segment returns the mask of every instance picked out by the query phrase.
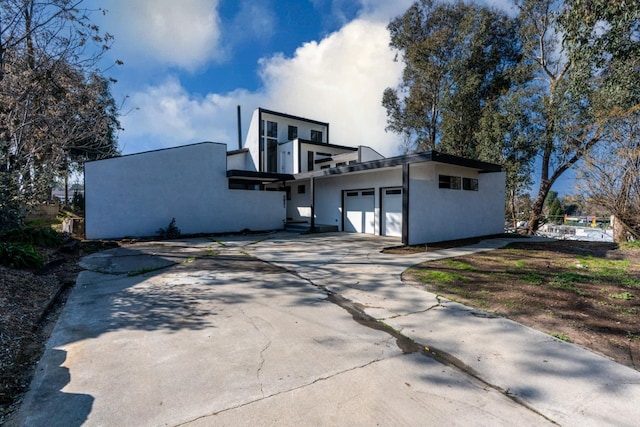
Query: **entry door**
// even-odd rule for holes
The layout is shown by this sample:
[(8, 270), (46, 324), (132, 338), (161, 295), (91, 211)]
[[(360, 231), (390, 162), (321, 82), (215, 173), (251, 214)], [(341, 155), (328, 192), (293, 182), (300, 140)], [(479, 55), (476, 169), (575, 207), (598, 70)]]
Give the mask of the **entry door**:
[(381, 228), (381, 234), (387, 236), (402, 237), (402, 188), (398, 187), (396, 188), (386, 188), (382, 189), (382, 200), (381, 205), (382, 213), (381, 217), (382, 221)]
[(343, 192), (344, 222), (343, 227), (344, 231), (351, 232), (373, 234), (375, 233), (375, 215), (374, 210), (375, 202), (374, 189), (367, 189), (365, 190), (349, 190)]

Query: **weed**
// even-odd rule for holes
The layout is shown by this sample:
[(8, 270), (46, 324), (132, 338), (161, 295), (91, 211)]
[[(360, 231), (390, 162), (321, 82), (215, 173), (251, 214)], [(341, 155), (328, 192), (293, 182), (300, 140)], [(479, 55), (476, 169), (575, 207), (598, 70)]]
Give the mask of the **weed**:
[(217, 240), (214, 241), (218, 244), (218, 245), (222, 247), (226, 247), (227, 246), (224, 242)]
[(440, 271), (432, 270), (412, 269), (412, 273), (416, 275), (421, 282), (435, 283), (448, 284), (460, 281), (465, 282), (469, 280), (460, 274)]
[(43, 258), (31, 244), (22, 243), (0, 242), (0, 264), (4, 265), (11, 268), (29, 268), (41, 266), (44, 262)]
[(172, 239), (177, 238), (181, 235), (181, 231), (176, 225), (176, 221), (174, 217), (172, 219), (166, 228), (159, 228), (156, 232), (161, 238), (166, 239)]
[(207, 247), (205, 251), (205, 256), (211, 257), (214, 256), (218, 255), (220, 252), (211, 248), (212, 247)]
[(23, 243), (29, 245), (48, 247), (54, 247), (60, 243), (62, 239), (62, 235), (50, 227), (32, 226), (14, 229), (0, 235), (0, 239), (6, 242), (19, 243)]
[(462, 262), (449, 259), (447, 259), (446, 261), (445, 259), (445, 264), (450, 267), (455, 268), (461, 270), (471, 271), (475, 271), (475, 267), (469, 264)]
[(620, 279), (620, 283), (624, 286), (631, 287), (640, 287), (640, 280), (639, 278), (627, 276)]
[(622, 293), (617, 294), (615, 293), (609, 293), (609, 297), (616, 299), (621, 299), (626, 301), (630, 300), (634, 298), (634, 296), (632, 293), (628, 292), (624, 292)]
[(508, 299), (503, 301), (504, 306), (514, 310), (520, 310), (525, 309), (528, 307), (526, 305), (520, 302)]
[(530, 283), (534, 285), (542, 285), (544, 281), (542, 276), (540, 274), (533, 272), (528, 272), (518, 278), (520, 279), (518, 280), (524, 281)]
[(521, 269), (526, 267), (526, 262), (523, 260), (517, 260), (513, 262), (516, 267)]
[(576, 273), (570, 272), (562, 272), (555, 277), (550, 283), (550, 285), (557, 288), (571, 291), (576, 293), (582, 296), (586, 294), (581, 290), (575, 286), (575, 283), (584, 281), (587, 277)]
[(564, 334), (562, 333), (558, 333), (552, 332), (554, 333), (550, 333), (550, 335), (560, 340), (567, 342), (571, 342), (570, 338)]
[(185, 259), (184, 258), (183, 263), (191, 263), (195, 261), (197, 259), (194, 257), (189, 257)]

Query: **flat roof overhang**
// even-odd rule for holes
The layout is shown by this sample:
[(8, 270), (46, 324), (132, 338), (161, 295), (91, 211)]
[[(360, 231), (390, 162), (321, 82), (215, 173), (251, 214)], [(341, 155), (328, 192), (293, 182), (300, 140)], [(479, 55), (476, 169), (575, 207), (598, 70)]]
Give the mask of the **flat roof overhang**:
[(319, 178), (344, 174), (372, 171), (377, 169), (399, 167), (408, 164), (412, 164), (428, 162), (434, 162), (472, 168), (477, 170), (481, 173), (502, 172), (502, 167), (496, 164), (445, 154), (440, 153), (436, 151), (430, 151), (421, 153), (382, 159), (342, 166), (310, 172), (296, 174), (296, 178), (301, 179), (315, 177)]
[(291, 174), (285, 174), (266, 172), (261, 172), (233, 169), (235, 170), (227, 170), (227, 178), (236, 180), (241, 181), (249, 181), (255, 183), (263, 183), (263, 184), (276, 182), (289, 181), (293, 180), (294, 176)]

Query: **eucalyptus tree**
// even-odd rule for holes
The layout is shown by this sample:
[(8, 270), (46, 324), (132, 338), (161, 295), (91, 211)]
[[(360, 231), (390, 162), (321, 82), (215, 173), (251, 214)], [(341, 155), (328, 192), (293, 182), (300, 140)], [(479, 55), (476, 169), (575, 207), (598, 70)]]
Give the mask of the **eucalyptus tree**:
[(382, 102), (387, 111), (387, 130), (395, 132), (412, 141), (416, 150), (438, 150), (452, 154), (476, 158), (477, 133), (485, 108), (511, 87), (517, 76), (515, 69), (521, 55), (517, 31), (517, 22), (500, 11), (475, 4), (460, 1), (453, 3), (420, 0), (412, 5), (403, 15), (392, 20), (388, 26), (391, 36), (390, 47), (397, 52), (396, 58), (405, 64), (401, 84), (396, 88), (387, 88), (384, 92)]
[(390, 45), (404, 65), (402, 80), (398, 88), (386, 88), (382, 102), (387, 111), (387, 130), (400, 134), (406, 151), (436, 150), (448, 153), (502, 164), (507, 174), (507, 198), (513, 221), (517, 223), (515, 204), (518, 197), (525, 193), (530, 184), (531, 165), (537, 143), (526, 137), (532, 124), (532, 110), (527, 92), (532, 70), (529, 64), (523, 61), (523, 53), (519, 30), (519, 21), (500, 11), (476, 4), (459, 1), (454, 3), (421, 0), (415, 3), (402, 15), (391, 21), (388, 27), (391, 37)]
[(611, 2), (603, 0), (517, 0), (525, 59), (535, 67), (535, 78), (530, 85), (535, 89), (530, 100), (536, 107), (535, 125), (528, 137), (539, 142), (540, 168), (539, 185), (529, 221), (529, 233), (537, 231), (542, 218), (545, 198), (559, 177), (582, 159), (598, 144), (606, 140), (615, 118), (635, 107), (639, 101), (640, 62), (639, 49), (640, 2), (636, 0), (624, 2)]

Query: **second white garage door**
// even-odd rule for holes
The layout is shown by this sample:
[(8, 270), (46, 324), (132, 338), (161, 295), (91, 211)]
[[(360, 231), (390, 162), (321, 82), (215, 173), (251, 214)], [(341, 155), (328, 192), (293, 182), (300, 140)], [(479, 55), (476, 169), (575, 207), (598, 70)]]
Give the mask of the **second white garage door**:
[(401, 237), (402, 235), (402, 189), (398, 187), (399, 188), (386, 188), (382, 189), (382, 199), (381, 206), (382, 210), (381, 221), (382, 235)]
[(374, 210), (375, 204), (375, 193), (373, 189), (367, 189), (363, 190), (348, 190), (343, 193), (344, 219), (344, 231), (371, 234), (375, 234), (375, 214)]

